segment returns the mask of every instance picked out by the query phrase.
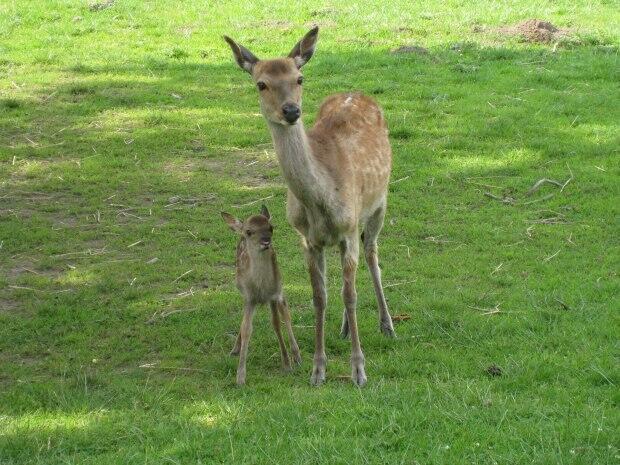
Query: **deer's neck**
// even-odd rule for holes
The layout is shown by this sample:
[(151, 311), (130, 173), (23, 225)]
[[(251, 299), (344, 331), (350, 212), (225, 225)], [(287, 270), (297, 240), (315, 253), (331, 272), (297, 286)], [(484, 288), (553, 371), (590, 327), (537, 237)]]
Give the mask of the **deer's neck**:
[(297, 124), (284, 126), (280, 124), (269, 122), (269, 125), (278, 159), (286, 182), (289, 188), (302, 203), (307, 204), (311, 202), (320, 204), (328, 191), (326, 184), (327, 177), (315, 159), (303, 124), (300, 120)]

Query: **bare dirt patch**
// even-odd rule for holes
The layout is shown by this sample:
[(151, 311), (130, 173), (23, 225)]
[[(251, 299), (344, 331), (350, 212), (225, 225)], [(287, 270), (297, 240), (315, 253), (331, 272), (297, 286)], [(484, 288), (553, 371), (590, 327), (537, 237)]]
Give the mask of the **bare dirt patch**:
[(402, 46), (392, 49), (391, 52), (393, 54), (411, 54), (424, 55), (428, 55), (429, 53), (428, 49), (420, 46), (414, 45), (409, 46)]
[(525, 41), (535, 43), (547, 43), (559, 40), (568, 36), (570, 32), (568, 29), (562, 29), (555, 26), (549, 22), (537, 19), (529, 19), (515, 25), (498, 28), (497, 32), (502, 35), (512, 37), (518, 37)]
[(17, 300), (10, 299), (0, 298), (0, 314), (12, 314), (18, 312), (22, 307)]

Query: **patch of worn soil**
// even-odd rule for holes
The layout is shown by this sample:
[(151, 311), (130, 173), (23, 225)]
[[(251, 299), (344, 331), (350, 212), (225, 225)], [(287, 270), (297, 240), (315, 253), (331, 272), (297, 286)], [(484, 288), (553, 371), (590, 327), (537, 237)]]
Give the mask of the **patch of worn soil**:
[(530, 19), (511, 26), (507, 26), (497, 29), (497, 32), (504, 36), (519, 37), (527, 42), (538, 43), (546, 43), (558, 40), (569, 35), (569, 30), (558, 28), (549, 22), (537, 19)]
[(420, 46), (412, 45), (414, 46), (402, 46), (392, 49), (391, 52), (393, 54), (411, 54), (424, 55), (428, 55), (429, 53), (428, 49)]

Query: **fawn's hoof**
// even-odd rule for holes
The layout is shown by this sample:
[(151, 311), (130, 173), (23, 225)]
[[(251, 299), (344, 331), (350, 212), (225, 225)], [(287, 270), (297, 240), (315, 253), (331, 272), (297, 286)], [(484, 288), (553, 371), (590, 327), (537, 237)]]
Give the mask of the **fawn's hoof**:
[(297, 366), (301, 365), (302, 361), (301, 355), (299, 351), (299, 350), (293, 352), (293, 359), (295, 363)]
[(240, 352), (240, 349), (236, 347), (235, 347), (230, 351), (229, 356), (238, 356)]

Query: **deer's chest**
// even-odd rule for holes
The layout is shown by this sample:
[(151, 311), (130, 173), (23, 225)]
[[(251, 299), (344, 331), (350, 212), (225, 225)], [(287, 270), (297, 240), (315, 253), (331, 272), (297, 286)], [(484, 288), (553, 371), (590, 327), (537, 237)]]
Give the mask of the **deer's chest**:
[(354, 217), (346, 207), (330, 208), (320, 205), (307, 206), (302, 204), (293, 196), (289, 195), (289, 203), (288, 208), (289, 220), (292, 224), (304, 237), (310, 245), (322, 247), (335, 245), (341, 242), (347, 231), (354, 227)]
[(238, 275), (237, 280), (237, 287), (247, 300), (257, 303), (267, 303), (278, 296), (280, 293), (280, 286), (275, 271), (272, 266), (262, 266), (254, 264), (255, 266), (245, 272)]

